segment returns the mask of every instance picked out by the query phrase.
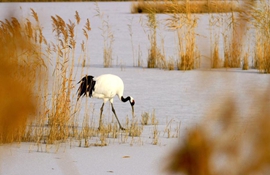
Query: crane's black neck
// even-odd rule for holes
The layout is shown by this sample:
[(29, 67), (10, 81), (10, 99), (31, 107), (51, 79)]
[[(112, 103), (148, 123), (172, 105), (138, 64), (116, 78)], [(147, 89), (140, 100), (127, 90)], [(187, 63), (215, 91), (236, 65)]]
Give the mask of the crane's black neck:
[(129, 101), (132, 107), (135, 103), (134, 100), (132, 102), (130, 96), (127, 96), (125, 99), (122, 95), (121, 97), (121, 101), (124, 102), (125, 102)]
[(125, 98), (122, 96), (121, 97), (121, 101), (124, 102), (130, 101), (130, 96), (129, 96)]

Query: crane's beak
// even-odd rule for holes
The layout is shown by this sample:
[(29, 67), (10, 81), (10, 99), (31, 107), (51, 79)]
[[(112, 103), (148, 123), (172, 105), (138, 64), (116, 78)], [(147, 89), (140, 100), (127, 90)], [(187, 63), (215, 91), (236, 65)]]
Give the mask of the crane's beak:
[(134, 106), (130, 106), (132, 107), (132, 117), (134, 117)]

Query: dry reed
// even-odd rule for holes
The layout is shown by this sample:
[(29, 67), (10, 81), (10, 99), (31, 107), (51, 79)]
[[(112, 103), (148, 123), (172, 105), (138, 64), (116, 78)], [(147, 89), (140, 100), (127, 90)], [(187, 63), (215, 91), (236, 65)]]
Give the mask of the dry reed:
[[(209, 21), (210, 31), (210, 39), (211, 53), (212, 51), (211, 57), (212, 63), (211, 67), (214, 68), (222, 67), (229, 68), (241, 68), (241, 57), (244, 50), (243, 45), (245, 44), (241, 42), (244, 36), (247, 38), (251, 36), (246, 36), (247, 32), (250, 28), (246, 27), (248, 22), (245, 21), (244, 17), (247, 12), (243, 10), (239, 14), (232, 11), (227, 13), (215, 14), (211, 14)], [(223, 53), (220, 53), (219, 48), (223, 48)], [(246, 59), (242, 61), (247, 61)], [(223, 60), (223, 65), (221, 64)]]
[(187, 5), (187, 10), (188, 10), (186, 14), (179, 14), (175, 13), (171, 15), (171, 16), (167, 21), (167, 25), (171, 30), (175, 30), (177, 34), (178, 42), (178, 54), (177, 69), (180, 70), (191, 70), (195, 68), (199, 67), (199, 54), (196, 45), (196, 36), (195, 29), (197, 25), (197, 18), (190, 13), (189, 11), (190, 7), (188, 6)]
[(255, 56), (256, 68), (262, 73), (270, 73), (270, 56), (269, 58), (270, 52), (270, 46), (269, 42), (270, 36), (270, 26), (269, 28), (270, 18), (269, 1), (267, 0), (262, 0), (257, 7), (255, 7), (254, 6), (252, 15), (255, 20), (253, 22), (254, 27), (255, 25), (256, 31), (256, 35)]
[(97, 16), (101, 19), (102, 23), (102, 25), (100, 28), (102, 31), (102, 35), (104, 43), (103, 54), (103, 63), (104, 67), (110, 67), (112, 66), (113, 52), (114, 34), (111, 27), (109, 23), (109, 16), (107, 15), (105, 19), (104, 15), (105, 14), (101, 12), (97, 3), (95, 3), (96, 9), (96, 16)]
[[(159, 26), (158, 21), (156, 15), (156, 13), (152, 12), (148, 14), (147, 15), (147, 19), (145, 24), (143, 20), (140, 20), (140, 21), (145, 33), (148, 35), (148, 39), (150, 43), (150, 49), (148, 50), (147, 67), (150, 68), (156, 68), (167, 69), (167, 62), (165, 54), (164, 43), (164, 39), (161, 39), (161, 44), (162, 50), (158, 44), (157, 37), (158, 33), (157, 33)], [(138, 61), (138, 65), (141, 65), (141, 61), (139, 57)]]
[(130, 24), (128, 24), (128, 28), (130, 36), (131, 41), (132, 53), (133, 62), (133, 66), (135, 66), (135, 52), (133, 40), (133, 27), (132, 29), (133, 22), (133, 18), (130, 19)]
[(212, 60), (211, 58), (212, 62), (212, 68), (218, 68), (222, 66), (220, 66), (221, 64), (221, 60), (219, 54), (219, 50), (217, 42), (214, 47), (214, 50), (212, 56)]
[[(176, 122), (172, 119), (168, 122), (167, 120), (166, 122), (166, 126), (164, 130), (164, 134), (162, 135), (165, 135), (166, 133), (167, 137), (168, 138), (179, 138), (180, 133), (180, 129), (181, 121), (180, 123)], [(174, 125), (174, 126), (176, 125), (175, 129), (173, 130), (172, 126)]]
[(158, 125), (154, 125), (153, 131), (152, 144), (154, 145), (158, 145), (159, 141), (159, 132), (157, 126)]
[(150, 30), (149, 38), (151, 46), (148, 54), (148, 58), (147, 67), (150, 68), (156, 68), (157, 66), (157, 62), (159, 51), (159, 49), (157, 47), (157, 24), (156, 17), (155, 13), (151, 12), (148, 14), (147, 15), (147, 26)]
[(175, 61), (172, 57), (168, 59), (170, 60), (167, 61), (167, 69), (170, 70), (174, 70), (175, 68)]
[[(83, 41), (81, 45), (83, 53), (84, 53), (82, 66), (84, 67), (86, 65), (86, 61), (88, 54), (88, 49), (87, 49), (89, 38), (89, 34), (88, 34), (91, 29), (90, 24), (90, 22), (88, 18), (87, 21), (83, 29), (82, 28), (83, 32), (83, 33), (85, 37), (85, 42)], [(77, 18), (78, 14), (76, 11), (76, 16)]]
[(149, 123), (150, 117), (149, 113), (145, 112), (143, 114), (142, 112), (141, 119), (141, 124), (144, 125), (148, 125)]
[(248, 54), (247, 52), (244, 56), (243, 61), (242, 69), (244, 70), (248, 70), (249, 68)]
[(70, 59), (70, 44), (74, 47), (71, 49), (75, 49), (74, 29), (75, 25), (71, 20), (68, 25), (60, 16), (56, 15), (55, 17), (51, 16), (53, 23), (53, 32), (55, 32), (55, 37), (59, 42), (55, 44), (55, 48), (56, 63), (53, 74), (57, 77), (54, 79), (52, 92), (51, 102), (51, 106), (49, 114), (49, 126), (48, 143), (54, 143), (54, 141), (60, 140), (64, 141), (68, 138), (69, 134), (69, 130), (68, 125), (71, 115), (71, 101), (70, 99), (71, 95), (71, 91), (74, 86), (72, 81), (73, 77), (74, 57)]

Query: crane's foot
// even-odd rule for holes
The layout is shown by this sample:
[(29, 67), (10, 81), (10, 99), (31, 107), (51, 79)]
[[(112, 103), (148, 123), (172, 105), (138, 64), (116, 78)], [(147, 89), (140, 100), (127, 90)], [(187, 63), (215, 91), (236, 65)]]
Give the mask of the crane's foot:
[(98, 129), (98, 131), (100, 131), (104, 129), (104, 127), (103, 126), (99, 126)]
[(121, 130), (127, 130), (121, 126), (120, 127)]
[[(98, 131), (102, 130), (104, 128), (102, 127), (98, 127)], [(121, 130), (127, 130), (121, 126), (120, 127)]]

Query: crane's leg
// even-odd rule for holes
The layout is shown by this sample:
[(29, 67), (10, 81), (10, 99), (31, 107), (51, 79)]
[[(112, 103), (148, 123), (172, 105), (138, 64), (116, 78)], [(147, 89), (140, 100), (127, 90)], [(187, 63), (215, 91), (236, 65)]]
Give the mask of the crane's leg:
[(103, 103), (100, 109), (100, 114), (99, 127), (98, 129), (100, 130), (102, 125), (102, 115), (103, 111), (104, 103)]
[(113, 103), (111, 103), (112, 108), (112, 112), (113, 112), (119, 124), (121, 130), (125, 130), (126, 129), (122, 127), (116, 114), (115, 110), (113, 106)]

